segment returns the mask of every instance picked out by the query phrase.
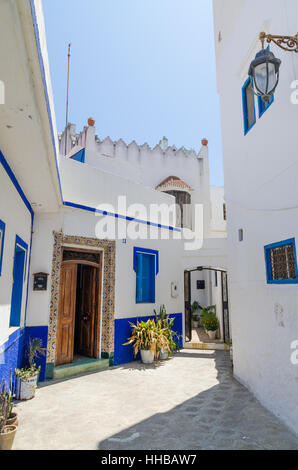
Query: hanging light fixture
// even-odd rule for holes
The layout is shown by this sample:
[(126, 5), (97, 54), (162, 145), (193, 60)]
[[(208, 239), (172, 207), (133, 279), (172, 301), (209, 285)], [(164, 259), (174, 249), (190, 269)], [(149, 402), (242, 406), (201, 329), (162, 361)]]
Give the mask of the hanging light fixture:
[(251, 62), (249, 70), (249, 75), (252, 79), (255, 94), (261, 97), (264, 102), (268, 102), (276, 89), (279, 81), (279, 71), (281, 63), (281, 60), (275, 57), (273, 53), (265, 48), (265, 39), (269, 45), (272, 42), (282, 49), (288, 51), (298, 53), (298, 33), (294, 36), (286, 36), (266, 34), (265, 32), (261, 32), (259, 36), (262, 46), (262, 50), (258, 52), (254, 60)]

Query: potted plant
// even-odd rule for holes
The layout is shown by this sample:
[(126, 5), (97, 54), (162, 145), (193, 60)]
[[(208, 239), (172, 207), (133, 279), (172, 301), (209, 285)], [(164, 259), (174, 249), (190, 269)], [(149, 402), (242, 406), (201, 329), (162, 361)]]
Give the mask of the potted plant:
[(0, 450), (11, 450), (13, 445), (14, 440), (17, 428), (15, 425), (7, 425), (7, 422), (11, 405), (9, 399), (9, 395), (6, 389), (6, 387), (2, 380), (0, 387)]
[(149, 320), (146, 322), (142, 321), (137, 323), (136, 325), (130, 322), (131, 327), (133, 328), (131, 336), (128, 340), (129, 341), (123, 345), (134, 345), (134, 356), (136, 357), (139, 351), (141, 355), (141, 359), (144, 364), (152, 364), (157, 357), (158, 353), (158, 349), (164, 350), (168, 346), (168, 342), (163, 332), (159, 331), (156, 325), (154, 320)]
[(36, 365), (34, 361), (37, 356), (45, 354), (45, 348), (42, 347), (42, 341), (38, 338), (36, 338), (31, 341), (30, 339), (28, 357), (29, 367), (15, 370), (15, 375), (17, 379), (17, 398), (21, 400), (27, 400), (32, 399), (35, 395), (40, 367)]
[(208, 335), (211, 340), (215, 340), (216, 336), (216, 333), (219, 327), (219, 322), (217, 316), (213, 313), (209, 313), (206, 315), (204, 315), (203, 320), (202, 320), (204, 328)]
[[(161, 339), (161, 345), (158, 344), (159, 356), (159, 360), (164, 360), (168, 358), (173, 352), (179, 350), (178, 343), (174, 340), (175, 336), (178, 340), (178, 334), (173, 330), (174, 318), (170, 318), (166, 311), (165, 305), (160, 307), (160, 311), (159, 315), (154, 309), (155, 316), (155, 320), (157, 327), (158, 332)], [(167, 341), (163, 340), (165, 336)]]
[(198, 328), (199, 326), (199, 315), (198, 310), (199, 312), (200, 307), (199, 303), (196, 301), (194, 301), (191, 306), (192, 322), (192, 327), (194, 328)]

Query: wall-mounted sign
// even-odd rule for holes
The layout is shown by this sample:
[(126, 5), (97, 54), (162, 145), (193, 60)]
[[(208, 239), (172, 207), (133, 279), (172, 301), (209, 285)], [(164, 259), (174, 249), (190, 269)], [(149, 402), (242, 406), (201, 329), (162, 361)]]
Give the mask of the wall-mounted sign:
[(200, 290), (204, 290), (205, 288), (205, 280), (197, 280), (197, 289)]
[(36, 291), (46, 291), (47, 289), (47, 284), (48, 274), (46, 273), (36, 273), (32, 276), (34, 276), (33, 290)]

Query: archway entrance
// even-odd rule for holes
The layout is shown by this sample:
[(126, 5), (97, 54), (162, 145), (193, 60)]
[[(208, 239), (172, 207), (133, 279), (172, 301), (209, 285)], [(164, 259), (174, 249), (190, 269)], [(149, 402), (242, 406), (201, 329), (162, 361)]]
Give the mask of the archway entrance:
[(63, 249), (63, 259), (61, 268), (60, 283), (59, 308), (57, 331), (56, 365), (68, 364), (79, 358), (85, 357), (98, 359), (100, 354), (99, 348), (100, 328), (101, 292), (101, 277), (102, 255), (100, 252), (72, 249)]
[[(206, 267), (197, 267), (197, 268), (185, 271), (184, 276), (185, 312), (185, 343), (193, 343), (204, 346), (210, 344), (222, 344), (230, 340), (230, 328), (229, 311), (228, 290), (227, 271), (218, 268)], [(216, 305), (216, 311), (220, 324), (219, 335), (216, 341), (210, 341), (208, 337), (203, 329), (201, 324), (195, 328), (192, 319), (192, 304), (196, 299), (201, 307), (206, 307), (212, 305)], [(193, 279), (194, 273), (202, 273), (202, 279)]]

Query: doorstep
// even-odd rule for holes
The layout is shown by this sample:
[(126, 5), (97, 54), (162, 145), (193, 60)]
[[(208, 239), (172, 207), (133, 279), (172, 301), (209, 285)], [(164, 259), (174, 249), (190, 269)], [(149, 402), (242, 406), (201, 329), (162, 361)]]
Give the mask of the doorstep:
[(53, 373), (53, 380), (59, 380), (90, 372), (95, 372), (108, 369), (109, 367), (109, 359), (84, 359), (68, 364), (55, 367)]
[(206, 343), (196, 343), (192, 342), (194, 343), (185, 343), (184, 348), (187, 349), (207, 350), (229, 350), (229, 346), (223, 343), (214, 343), (210, 342)]

